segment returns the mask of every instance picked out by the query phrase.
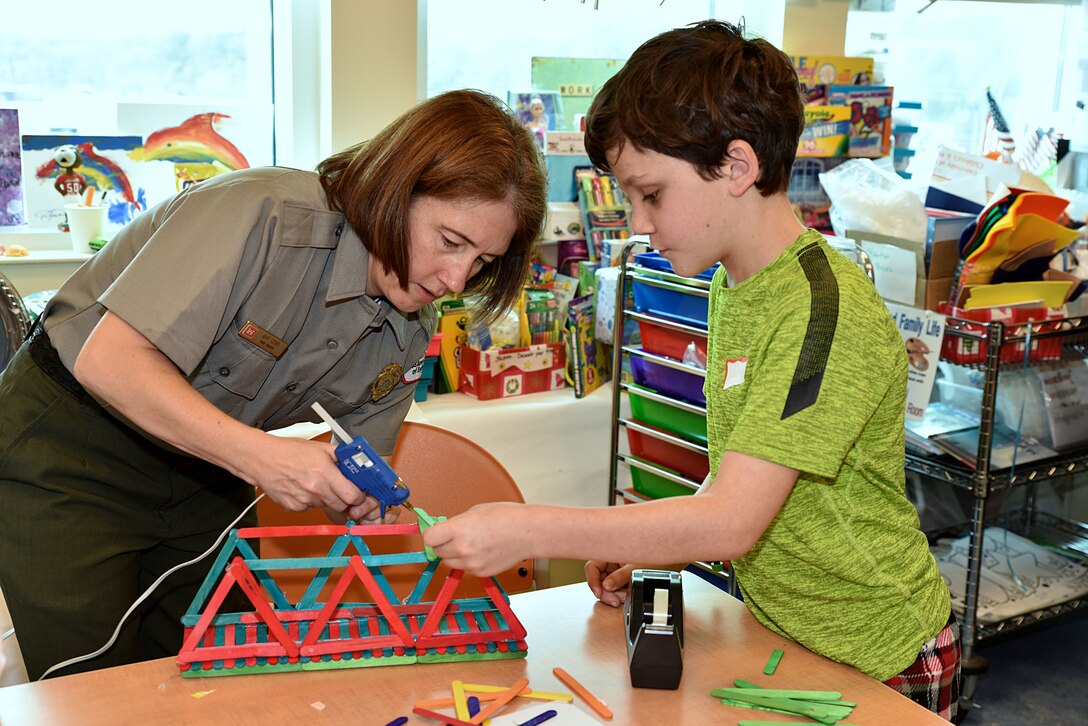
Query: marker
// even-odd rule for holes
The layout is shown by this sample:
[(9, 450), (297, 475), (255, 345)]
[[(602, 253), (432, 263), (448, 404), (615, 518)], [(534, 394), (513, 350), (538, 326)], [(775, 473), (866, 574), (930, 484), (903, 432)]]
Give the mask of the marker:
[(556, 709), (551, 709), (541, 713), (526, 721), (514, 726), (537, 726), (553, 718), (558, 715)]
[(612, 719), (613, 714), (609, 708), (600, 700), (592, 694), (579, 682), (563, 669), (559, 667), (555, 667), (552, 672), (556, 677), (576, 693), (580, 697), (599, 715), (606, 720)]
[(581, 184), (587, 207), (594, 207), (594, 198), (592, 182), (589, 177), (582, 177)]
[(600, 184), (605, 205), (610, 207), (615, 205), (614, 198), (612, 190), (610, 177), (604, 176), (600, 178)]

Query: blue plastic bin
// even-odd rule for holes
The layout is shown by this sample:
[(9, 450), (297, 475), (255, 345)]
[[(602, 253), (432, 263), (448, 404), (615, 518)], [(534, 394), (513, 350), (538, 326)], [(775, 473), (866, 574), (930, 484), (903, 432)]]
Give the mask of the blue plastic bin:
[(708, 326), (709, 299), (702, 296), (656, 286), (649, 282), (633, 279), (632, 283), (635, 309), (639, 312), (655, 315), (706, 330)]
[[(675, 274), (669, 260), (663, 257), (656, 251), (645, 252), (634, 255), (634, 262), (639, 265), (643, 266), (656, 271), (672, 273)], [(710, 281), (721, 263), (715, 263), (714, 265), (695, 276), (697, 278)]]

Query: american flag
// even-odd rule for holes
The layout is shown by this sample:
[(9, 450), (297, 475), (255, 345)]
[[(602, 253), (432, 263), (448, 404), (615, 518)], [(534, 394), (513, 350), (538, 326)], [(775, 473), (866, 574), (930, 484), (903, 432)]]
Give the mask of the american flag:
[(1015, 150), (1015, 143), (1007, 123), (989, 87), (987, 87), (986, 94), (988, 105), (988, 112), (983, 142), (983, 155), (997, 155), (1003, 163), (1012, 164)]
[(1053, 128), (1046, 130), (1038, 128), (1033, 132), (1027, 134), (1024, 142), (1018, 150), (1015, 156), (1015, 163), (1022, 169), (1037, 175), (1045, 173), (1057, 160), (1057, 141), (1062, 135)]

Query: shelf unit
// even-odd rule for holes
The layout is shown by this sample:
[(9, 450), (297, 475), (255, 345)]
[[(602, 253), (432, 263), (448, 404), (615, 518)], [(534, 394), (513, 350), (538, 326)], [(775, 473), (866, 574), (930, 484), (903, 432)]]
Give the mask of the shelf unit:
[[(620, 505), (647, 501), (655, 498), (623, 484), (623, 479), (629, 479), (641, 472), (658, 478), (674, 486), (678, 494), (694, 494), (702, 482), (684, 476), (657, 462), (635, 456), (621, 441), (621, 433), (630, 432), (708, 458), (705, 434), (706, 406), (626, 381), (622, 372), (625, 359), (638, 358), (664, 368), (700, 377), (705, 377), (705, 370), (676, 359), (644, 350), (641, 345), (625, 345), (618, 339), (612, 349), (612, 403), (610, 441), (609, 504)], [(627, 309), (625, 291), (629, 283), (635, 281), (654, 288), (701, 298), (709, 298), (710, 280), (685, 277), (668, 272), (647, 268), (631, 262), (631, 254), (637, 242), (625, 246), (620, 257), (620, 273), (617, 283), (615, 331), (623, 331), (629, 318), (679, 334), (706, 337), (706, 324)], [(651, 425), (633, 418), (628, 412), (632, 395), (692, 420), (702, 419), (702, 439), (669, 429), (668, 425), (658, 423)], [(699, 562), (690, 564), (689, 570), (731, 594), (737, 595), (736, 583), (727, 564)], [(626, 470), (632, 475), (624, 478), (622, 470)], [(626, 397), (628, 406), (623, 405)]]
[[(1079, 598), (993, 623), (980, 624), (977, 613), (988, 499), (992, 493), (1017, 487), (1026, 487), (1024, 507), (1010, 515), (1006, 528), (1027, 538), (1065, 547), (1088, 555), (1088, 526), (1035, 511), (1035, 485), (1043, 481), (1088, 471), (1088, 447), (1008, 469), (991, 471), (990, 465), (995, 408), (1000, 371), (1022, 368), (1025, 361), (1002, 361), (1002, 346), (1014, 346), (1014, 350), (1040, 350), (1044, 341), (1050, 341), (1050, 360), (1072, 360), (1088, 358), (1088, 317), (1067, 318), (1029, 327), (1025, 323), (977, 322), (949, 316), (945, 335), (970, 340), (983, 354), (980, 363), (961, 364), (984, 372), (976, 470), (952, 462), (949, 457), (937, 457), (907, 452), (906, 465), (908, 469), (967, 491), (972, 499), (962, 632), (962, 654), (967, 687), (972, 674), (976, 676), (986, 669), (986, 660), (975, 653), (977, 643), (1065, 615), (1088, 610), (1088, 597)], [(1040, 364), (1029, 351), (1027, 366)], [(965, 686), (965, 696), (972, 696)]]

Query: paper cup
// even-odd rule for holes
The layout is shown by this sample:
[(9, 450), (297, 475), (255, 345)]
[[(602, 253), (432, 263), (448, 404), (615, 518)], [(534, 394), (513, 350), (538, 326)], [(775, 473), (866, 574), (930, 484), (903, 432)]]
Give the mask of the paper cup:
[(77, 204), (66, 204), (65, 208), (68, 219), (73, 250), (77, 252), (88, 253), (94, 252), (89, 243), (93, 240), (104, 238), (104, 234), (107, 212), (107, 206), (84, 206)]

